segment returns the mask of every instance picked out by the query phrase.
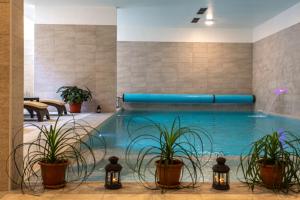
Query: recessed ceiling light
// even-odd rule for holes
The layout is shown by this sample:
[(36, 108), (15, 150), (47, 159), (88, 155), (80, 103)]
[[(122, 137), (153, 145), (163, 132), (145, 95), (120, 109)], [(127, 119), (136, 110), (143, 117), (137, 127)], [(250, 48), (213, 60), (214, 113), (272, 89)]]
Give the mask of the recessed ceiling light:
[(213, 16), (212, 13), (208, 13), (206, 16), (206, 19), (209, 20), (213, 20)]
[(215, 21), (213, 20), (206, 20), (205, 23), (205, 25), (210, 26), (214, 25)]

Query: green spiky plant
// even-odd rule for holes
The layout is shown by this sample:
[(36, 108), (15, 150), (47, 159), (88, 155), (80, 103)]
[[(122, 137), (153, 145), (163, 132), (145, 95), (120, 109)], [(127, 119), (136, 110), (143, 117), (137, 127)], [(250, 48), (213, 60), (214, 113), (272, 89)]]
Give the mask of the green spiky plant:
[[(212, 145), (210, 136), (202, 129), (193, 128), (181, 125), (180, 117), (173, 120), (171, 128), (148, 119), (143, 118), (143, 120), (150, 125), (141, 126), (131, 131), (128, 127), (128, 131), (131, 141), (128, 146), (125, 153), (125, 159), (127, 164), (137, 177), (140, 182), (147, 188), (152, 189), (164, 189), (158, 183), (159, 178), (155, 167), (157, 163), (161, 164), (165, 166), (175, 164), (179, 162), (183, 165), (181, 174), (180, 185), (176, 188), (194, 187), (203, 179), (202, 168), (210, 159), (211, 153), (207, 154), (205, 159), (203, 159), (204, 151), (205, 148), (212, 152)], [(128, 126), (133, 123), (134, 123), (135, 119), (131, 119)], [(205, 139), (206, 147), (204, 147), (204, 141)]]
[[(43, 182), (40, 167), (40, 163), (53, 164), (68, 162), (68, 166), (66, 170), (66, 183), (73, 183), (71, 187), (76, 187), (88, 179), (95, 169), (97, 163), (98, 163), (105, 157), (106, 151), (106, 145), (104, 139), (99, 132), (99, 131), (91, 126), (86, 122), (82, 120), (77, 120), (73, 119), (63, 123), (59, 123), (59, 117), (53, 125), (48, 126), (44, 125), (26, 124), (25, 127), (35, 128), (37, 135), (32, 141), (26, 142), (20, 144), (17, 142), (18, 134), (23, 134), (23, 131), (17, 133), (14, 138), (14, 147), (8, 159), (8, 168), (9, 166), (9, 160), (17, 171), (18, 177), (11, 177), (12, 182), (16, 185), (20, 187), (23, 193), (29, 192), (27, 193), (37, 194), (44, 191)], [(20, 151), (24, 154), (22, 161), (20, 163)], [(35, 134), (34, 130), (31, 134)]]
[[(276, 191), (281, 191), (287, 194), (289, 191), (300, 192), (300, 138), (290, 132), (279, 130), (281, 131), (276, 131), (271, 134), (267, 135), (252, 143), (250, 150), (248, 151), (246, 155), (241, 154), (240, 159), (240, 163), (238, 167), (238, 171), (241, 171), (243, 176), (242, 182), (245, 182), (253, 191), (256, 186), (266, 186)], [(266, 185), (263, 180), (261, 172), (261, 167), (266, 165), (273, 166), (281, 169), (282, 172), (280, 176), (282, 177), (279, 184), (274, 183), (271, 187)]]

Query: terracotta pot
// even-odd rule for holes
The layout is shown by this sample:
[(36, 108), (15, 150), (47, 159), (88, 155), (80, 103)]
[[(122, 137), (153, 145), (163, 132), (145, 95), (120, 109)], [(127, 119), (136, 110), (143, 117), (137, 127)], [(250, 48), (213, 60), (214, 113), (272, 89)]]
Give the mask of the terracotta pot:
[(40, 168), (41, 166), (41, 171), (43, 182), (44, 187), (50, 189), (55, 189), (64, 187), (66, 183), (65, 178), (66, 170), (68, 166), (69, 162), (67, 161), (63, 161), (65, 162), (51, 164), (49, 163), (39, 162)]
[(284, 170), (284, 166), (283, 164), (277, 165), (273, 165), (260, 163), (260, 174), (263, 184), (268, 188), (277, 188), (281, 187), (283, 179)]
[(71, 103), (69, 104), (70, 112), (73, 113), (80, 113), (81, 111), (81, 109), (82, 103)]
[(157, 179), (158, 177), (157, 183), (160, 187), (167, 188), (175, 188), (179, 186), (180, 184), (180, 178), (182, 170), (183, 163), (180, 161), (176, 160), (175, 159), (174, 164), (169, 164), (167, 165), (160, 161), (156, 161), (156, 167)]

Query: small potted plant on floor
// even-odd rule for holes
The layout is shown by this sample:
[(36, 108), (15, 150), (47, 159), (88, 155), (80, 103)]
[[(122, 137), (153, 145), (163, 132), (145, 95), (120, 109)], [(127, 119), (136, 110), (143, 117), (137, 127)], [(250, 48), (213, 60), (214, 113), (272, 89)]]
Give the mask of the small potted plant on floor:
[(63, 101), (69, 104), (71, 114), (72, 113), (80, 113), (81, 111), (82, 102), (89, 101), (92, 99), (92, 95), (90, 90), (87, 87), (86, 90), (79, 88), (76, 86), (64, 86), (60, 88), (59, 88), (57, 92), (58, 94), (59, 92)]
[[(150, 121), (150, 124), (137, 128), (132, 131), (128, 129), (131, 141), (126, 150), (125, 155), (126, 162), (130, 169), (137, 175), (139, 179), (146, 187), (166, 189), (169, 188), (178, 188), (190, 186), (194, 187), (202, 176), (202, 166), (207, 163), (211, 155), (209, 154), (205, 161), (202, 158), (204, 151), (204, 141), (206, 141), (206, 148), (211, 151), (211, 140), (204, 130), (182, 126), (179, 118), (176, 118), (170, 128), (147, 119), (142, 119), (146, 123)], [(128, 123), (134, 123), (135, 118)], [(186, 183), (185, 184), (181, 181), (183, 178)], [(155, 184), (151, 186), (153, 179)], [(141, 118), (139, 122), (141, 125)]]
[[(36, 193), (41, 192), (43, 188), (50, 189), (55, 189), (64, 187), (69, 182), (74, 182), (79, 184), (86, 180), (92, 173), (96, 167), (96, 163), (101, 161), (104, 157), (106, 152), (104, 139), (101, 136), (101, 134), (97, 134), (99, 131), (93, 128), (86, 122), (73, 119), (64, 123), (59, 123), (59, 117), (54, 124), (48, 126), (44, 125), (39, 126), (34, 124), (25, 125), (35, 129), (37, 134), (32, 141), (19, 144), (14, 140), (14, 148), (10, 155), (9, 160), (12, 160), (17, 172), (19, 176), (18, 179), (12, 178), (12, 180), (15, 184), (20, 186), (23, 192), (31, 192)], [(23, 152), (24, 156), (23, 162), (18, 161), (19, 152)]]
[(279, 191), (288, 192), (290, 191), (299, 192), (300, 186), (300, 173), (299, 175), (300, 167), (300, 138), (292, 133), (281, 130), (273, 133), (269, 135), (267, 135), (256, 141), (252, 144), (249, 152), (245, 155), (242, 154), (240, 157), (240, 164), (238, 170), (241, 170), (245, 181), (252, 190), (253, 190), (256, 185), (261, 185), (267, 188)]

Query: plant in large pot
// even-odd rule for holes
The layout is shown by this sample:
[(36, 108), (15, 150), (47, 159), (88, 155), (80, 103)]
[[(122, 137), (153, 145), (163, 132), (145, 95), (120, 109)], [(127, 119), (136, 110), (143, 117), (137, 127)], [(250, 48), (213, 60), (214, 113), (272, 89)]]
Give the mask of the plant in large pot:
[(259, 185), (277, 191), (281, 191), (286, 193), (290, 191), (296, 192), (300, 192), (300, 139), (298, 136), (283, 130), (279, 130), (267, 135), (252, 143), (250, 150), (244, 155), (243, 153), (240, 157), (240, 163), (238, 169), (243, 173), (243, 182), (247, 183), (249, 187), (253, 190), (255, 186)]
[(92, 99), (92, 94), (90, 90), (88, 88), (84, 89), (79, 88), (76, 86), (62, 86), (64, 87), (60, 87), (57, 91), (58, 94), (59, 92), (63, 101), (69, 104), (71, 114), (72, 113), (80, 113), (81, 111), (82, 102), (89, 101)]
[[(36, 134), (33, 140), (18, 144), (17, 139), (17, 134), (23, 134), (23, 132), (16, 134), (14, 141), (14, 148), (10, 155), (9, 159), (14, 166), (18, 174), (18, 177), (11, 177), (14, 184), (20, 186), (23, 192), (39, 193), (45, 189), (55, 189), (65, 187), (66, 183), (73, 183), (73, 186), (77, 186), (86, 180), (93, 172), (97, 163), (103, 159), (106, 153), (106, 149), (105, 142), (98, 130), (93, 128), (86, 121), (72, 119), (66, 122), (60, 122), (58, 118), (54, 124), (48, 126), (44, 125), (27, 124), (32, 130), (32, 134)], [(22, 151), (24, 156), (22, 162), (18, 160)]]
[(203, 178), (202, 167), (209, 161), (211, 153), (207, 153), (207, 158), (203, 156), (205, 152), (211, 152), (212, 150), (211, 140), (208, 134), (204, 130), (185, 126), (182, 126), (179, 118), (176, 118), (170, 126), (163, 125), (159, 123), (144, 118), (136, 119), (130, 119), (128, 127), (131, 127), (131, 123), (137, 120), (137, 124), (144, 124), (142, 125), (133, 125), (133, 130), (127, 129), (131, 140), (125, 152), (125, 159), (127, 164), (145, 187), (155, 189), (181, 188), (186, 187), (195, 187), (198, 182)]

